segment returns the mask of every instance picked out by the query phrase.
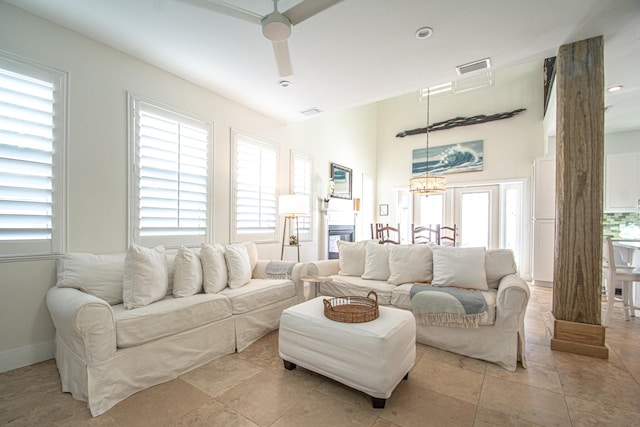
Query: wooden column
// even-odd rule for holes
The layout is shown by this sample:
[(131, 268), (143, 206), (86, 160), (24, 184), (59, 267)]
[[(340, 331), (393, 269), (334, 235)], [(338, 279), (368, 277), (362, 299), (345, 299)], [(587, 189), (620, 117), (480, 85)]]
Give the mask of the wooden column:
[(605, 329), (601, 325), (603, 182), (604, 156), (604, 71), (603, 38), (597, 37), (561, 46), (558, 55), (556, 66), (557, 101), (556, 178), (556, 224), (553, 307), (554, 326), (551, 349), (608, 358), (608, 349), (605, 343)]

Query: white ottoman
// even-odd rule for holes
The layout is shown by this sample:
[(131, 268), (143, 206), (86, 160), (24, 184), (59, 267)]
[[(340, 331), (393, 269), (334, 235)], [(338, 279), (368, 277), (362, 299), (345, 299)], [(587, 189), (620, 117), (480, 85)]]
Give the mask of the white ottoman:
[(285, 368), (293, 369), (298, 365), (370, 395), (374, 408), (384, 408), (386, 400), (401, 380), (406, 378), (415, 361), (415, 336), (416, 332), (415, 319), (411, 312), (405, 310), (379, 306), (380, 315), (376, 320), (362, 323), (346, 323), (334, 321), (325, 317), (323, 310), (323, 299), (328, 297), (319, 297), (288, 308), (282, 312), (279, 333), (279, 355), (283, 359)]

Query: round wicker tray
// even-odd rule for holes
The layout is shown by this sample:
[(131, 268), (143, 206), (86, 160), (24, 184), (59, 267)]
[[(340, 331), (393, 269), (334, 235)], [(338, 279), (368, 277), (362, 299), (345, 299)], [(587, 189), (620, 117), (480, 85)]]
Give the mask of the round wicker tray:
[[(335, 321), (349, 323), (359, 323), (371, 321), (379, 317), (378, 298), (376, 291), (370, 291), (366, 297), (354, 296), (337, 297), (323, 300), (324, 306), (324, 313), (327, 318)], [(373, 295), (375, 299), (369, 298)]]

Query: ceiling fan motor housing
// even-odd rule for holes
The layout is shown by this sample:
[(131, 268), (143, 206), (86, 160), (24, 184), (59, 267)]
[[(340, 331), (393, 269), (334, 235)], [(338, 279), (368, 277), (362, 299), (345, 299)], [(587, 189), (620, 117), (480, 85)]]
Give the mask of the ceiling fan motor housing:
[(291, 21), (285, 16), (278, 12), (273, 12), (263, 18), (261, 22), (263, 35), (268, 39), (275, 42), (287, 40), (291, 34)]

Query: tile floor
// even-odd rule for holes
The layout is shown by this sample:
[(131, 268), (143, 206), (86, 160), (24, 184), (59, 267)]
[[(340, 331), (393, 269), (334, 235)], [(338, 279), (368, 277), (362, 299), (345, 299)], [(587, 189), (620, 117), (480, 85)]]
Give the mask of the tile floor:
[(615, 312), (606, 338), (611, 349), (609, 361), (550, 350), (548, 329), (552, 295), (549, 289), (533, 287), (526, 317), (528, 370), (520, 368), (514, 374), (492, 364), (456, 355), (419, 344), (415, 366), (406, 381), (401, 382), (383, 409), (373, 409), (367, 396), (301, 368), (291, 371), (284, 369), (277, 350), (277, 331), (268, 335), (241, 353), (227, 356), (188, 373), (175, 380), (135, 394), (99, 417), (91, 418), (85, 404), (61, 392), (57, 371), (53, 360), (0, 374), (0, 425), (17, 426), (346, 426), (479, 426), (498, 425), (619, 426), (640, 425), (640, 317), (625, 323), (620, 308)]

